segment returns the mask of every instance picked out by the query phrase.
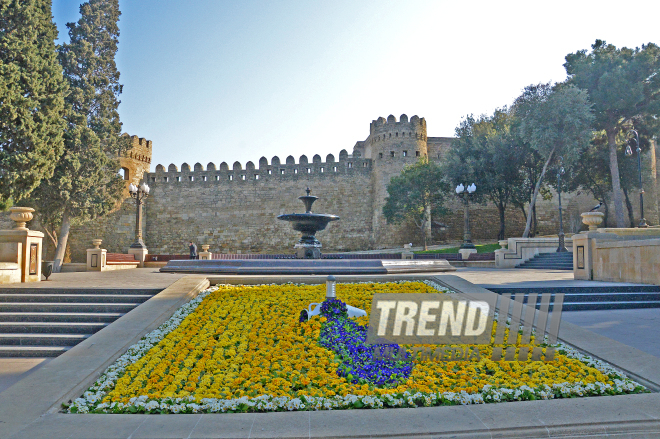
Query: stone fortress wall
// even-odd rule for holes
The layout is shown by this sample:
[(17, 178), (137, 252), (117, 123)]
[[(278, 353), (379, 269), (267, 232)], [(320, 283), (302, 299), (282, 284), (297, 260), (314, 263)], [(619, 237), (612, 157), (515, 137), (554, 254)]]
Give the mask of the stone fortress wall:
[[(144, 179), (152, 189), (143, 207), (143, 234), (150, 254), (186, 254), (188, 241), (210, 245), (210, 251), (217, 253), (292, 253), (299, 236), (288, 223), (275, 219), (280, 214), (304, 211), (298, 198), (308, 186), (319, 199), (314, 205), (314, 212), (338, 214), (342, 220), (328, 224), (327, 230), (317, 233), (325, 252), (359, 250), (398, 247), (407, 242), (421, 242), (416, 228), (409, 225), (395, 226), (386, 224), (382, 211), (390, 179), (423, 155), (440, 162), (451, 146), (452, 137), (428, 137), (425, 118), (401, 116), (398, 121), (392, 114), (386, 119), (381, 117), (371, 122), (368, 138), (356, 143), (351, 154), (343, 149), (336, 158), (331, 153), (323, 160), (317, 153), (310, 161), (304, 154), (297, 162), (291, 155), (283, 162), (277, 157), (246, 163), (245, 168), (237, 161), (230, 168), (227, 163), (188, 166), (185, 162), (179, 170), (173, 163), (166, 169), (161, 165), (150, 171), (152, 142), (132, 136), (133, 147), (120, 159), (127, 181), (135, 184)], [(102, 238), (109, 252), (125, 252), (134, 239), (135, 203), (128, 195), (118, 212), (107, 217), (72, 229), (70, 241), (72, 261), (82, 260), (92, 238)], [(496, 240), (499, 228), (499, 215), (494, 205), (471, 205), (472, 240)], [(588, 194), (562, 194), (565, 232), (576, 232), (581, 227), (579, 213), (589, 209), (597, 202)], [(448, 203), (453, 213), (433, 220), (446, 225), (446, 230), (433, 229), (434, 241), (461, 241), (463, 232), (462, 205), (456, 200)], [(551, 200), (537, 202), (539, 234), (556, 234), (558, 225), (557, 195)], [(506, 215), (507, 236), (520, 236), (525, 227), (521, 210), (510, 208)], [(655, 166), (653, 166), (653, 188), (649, 188), (654, 201), (645, 199), (646, 215), (654, 225), (658, 223), (655, 183)]]

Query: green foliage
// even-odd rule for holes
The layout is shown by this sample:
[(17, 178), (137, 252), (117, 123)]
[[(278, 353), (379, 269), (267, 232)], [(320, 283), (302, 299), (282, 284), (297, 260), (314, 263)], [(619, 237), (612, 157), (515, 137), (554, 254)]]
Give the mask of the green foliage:
[(443, 180), (443, 175), (439, 166), (423, 156), (418, 162), (405, 168), (399, 176), (393, 177), (387, 187), (388, 197), (386, 197), (383, 213), (388, 223), (396, 224), (411, 220), (419, 229), (426, 247), (426, 229), (431, 218), (429, 216), (441, 215), (446, 212), (443, 205), (447, 191), (447, 187)]
[(55, 169), (54, 175), (50, 179), (43, 181), (33, 197), (42, 224), (50, 228), (49, 236), (56, 235), (52, 229), (60, 226), (59, 239), (54, 239), (57, 246), (54, 270), (58, 269), (64, 254), (70, 224), (103, 216), (117, 208), (123, 196), (123, 181), (117, 174), (119, 153), (128, 147), (128, 136), (121, 136), (121, 124), (117, 110), (119, 103), (118, 96), (122, 90), (114, 58), (117, 50), (119, 31), (117, 24), (120, 14), (117, 0), (91, 0), (80, 6), (81, 18), (77, 23), (68, 23), (70, 42), (59, 47), (59, 56), (70, 91), (65, 100), (69, 110), (66, 119), (65, 150)]
[[(592, 124), (594, 119), (586, 92), (573, 86), (553, 87), (549, 84), (539, 84), (526, 87), (523, 93), (514, 103), (514, 112), (520, 119), (520, 135), (528, 139), (531, 147), (538, 152), (545, 162), (537, 181), (530, 203), (530, 210), (534, 209), (548, 165), (560, 155), (567, 166), (571, 166), (579, 157), (581, 152), (588, 146), (592, 136)], [(530, 232), (532, 219), (528, 215), (526, 227), (523, 237), (528, 237)]]
[(595, 114), (594, 128), (606, 132), (607, 138), (610, 174), (617, 226), (624, 227), (623, 204), (620, 172), (617, 150), (620, 145), (620, 134), (631, 125), (645, 125), (653, 127), (657, 135), (660, 112), (660, 47), (652, 43), (633, 49), (624, 47), (620, 49), (601, 40), (596, 40), (589, 54), (585, 49), (568, 55), (564, 66), (569, 77), (567, 83), (587, 91)]
[(0, 5), (0, 204), (8, 207), (10, 198), (17, 202), (26, 197), (37, 187), (41, 180), (52, 175), (56, 161), (62, 153), (63, 143), (62, 134), (65, 127), (62, 117), (65, 111), (64, 98), (66, 87), (54, 42), (58, 33), (52, 20), (50, 0), (1, 0)]
[(660, 116), (660, 47), (652, 43), (633, 49), (624, 47), (620, 49), (601, 40), (597, 40), (592, 46), (592, 53), (583, 50), (567, 55), (564, 66), (569, 77), (568, 83), (587, 91), (595, 114), (594, 127), (600, 130), (621, 129), (627, 121), (635, 119), (646, 119)]
[(500, 229), (497, 239), (504, 239), (505, 229), (505, 212), (508, 204), (519, 196), (526, 180), (523, 165), (533, 152), (518, 134), (514, 118), (507, 108), (496, 110), (492, 116), (483, 115), (477, 118), (470, 114), (456, 129), (456, 139), (452, 144), (452, 148), (446, 156), (443, 171), (450, 182), (455, 186), (462, 183), (477, 183), (477, 191), (472, 199), (477, 202), (487, 199), (497, 206), (500, 214)]

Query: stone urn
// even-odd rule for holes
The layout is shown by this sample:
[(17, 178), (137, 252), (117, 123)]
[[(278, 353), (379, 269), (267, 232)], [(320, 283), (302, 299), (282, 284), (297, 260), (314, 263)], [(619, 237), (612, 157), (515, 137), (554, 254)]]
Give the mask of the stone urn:
[(209, 246), (211, 245), (205, 244), (201, 246), (203, 252), (208, 252), (209, 248), (211, 247)]
[(10, 207), (10, 219), (17, 223), (15, 229), (20, 230), (28, 230), (26, 223), (33, 219), (33, 215), (34, 209), (27, 207)]
[(97, 238), (92, 240), (92, 244), (93, 244), (95, 249), (99, 249), (101, 244), (103, 240)]
[(604, 217), (604, 213), (600, 212), (585, 212), (581, 214), (582, 220), (584, 224), (588, 225), (590, 231), (596, 231), (598, 227), (603, 221)]
[(502, 249), (506, 249), (508, 245), (508, 239), (503, 239), (505, 240), (499, 240), (498, 243)]

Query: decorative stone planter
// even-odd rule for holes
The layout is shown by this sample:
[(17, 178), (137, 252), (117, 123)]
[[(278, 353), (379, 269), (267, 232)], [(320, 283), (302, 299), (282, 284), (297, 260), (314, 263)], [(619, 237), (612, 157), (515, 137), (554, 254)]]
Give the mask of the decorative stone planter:
[(499, 240), (498, 243), (502, 249), (506, 249), (508, 244), (508, 239), (504, 239), (506, 240)]
[(201, 246), (202, 250), (202, 251), (207, 252), (208, 252), (208, 251), (210, 247), (210, 245), (206, 244), (205, 244)]
[(604, 213), (600, 212), (585, 212), (581, 214), (583, 223), (589, 226), (589, 231), (596, 231), (598, 227), (603, 221), (604, 217)]
[(9, 218), (17, 223), (15, 229), (20, 230), (29, 230), (26, 226), (27, 222), (33, 219), (33, 215), (34, 209), (27, 207), (11, 207), (10, 209), (11, 213)]
[(92, 245), (93, 243), (95, 249), (99, 249), (101, 244), (103, 240), (101, 239), (93, 239), (92, 241)]

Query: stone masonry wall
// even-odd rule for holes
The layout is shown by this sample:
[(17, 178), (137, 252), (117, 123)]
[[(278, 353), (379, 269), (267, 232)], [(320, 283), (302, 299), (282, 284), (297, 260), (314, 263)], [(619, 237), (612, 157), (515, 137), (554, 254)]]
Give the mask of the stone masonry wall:
[(234, 169), (198, 169), (192, 171), (184, 164), (180, 173), (174, 170), (165, 172), (162, 167), (147, 176), (152, 191), (146, 202), (147, 217), (145, 243), (152, 254), (176, 254), (187, 253), (187, 243), (191, 240), (200, 245), (209, 243), (211, 252), (224, 253), (237, 251), (259, 253), (292, 253), (294, 244), (300, 239), (300, 233), (293, 230), (290, 224), (276, 219), (279, 214), (304, 212), (304, 205), (296, 198), (304, 194), (308, 186), (318, 198), (313, 207), (315, 213), (331, 213), (340, 216), (340, 220), (329, 224), (326, 230), (317, 234), (325, 252), (353, 250), (371, 248), (371, 210), (369, 182), (371, 160), (349, 158), (344, 152), (336, 162), (332, 156), (325, 162), (321, 162), (319, 157), (310, 164), (304, 155), (298, 163), (280, 164), (276, 157), (269, 165), (262, 161), (258, 170), (249, 162), (244, 170), (236, 163)]

